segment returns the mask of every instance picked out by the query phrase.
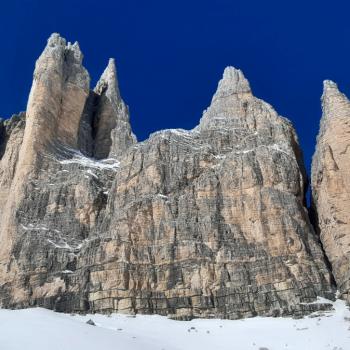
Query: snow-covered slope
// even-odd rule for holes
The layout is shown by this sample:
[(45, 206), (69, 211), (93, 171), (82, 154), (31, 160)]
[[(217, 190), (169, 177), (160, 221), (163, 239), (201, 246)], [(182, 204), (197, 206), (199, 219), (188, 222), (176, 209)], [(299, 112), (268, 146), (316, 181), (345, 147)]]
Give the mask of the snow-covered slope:
[[(225, 320), (194, 320), (189, 322), (175, 321), (159, 316), (141, 316), (133, 317), (115, 314), (110, 317), (102, 315), (88, 315), (84, 316), (61, 314), (40, 308), (11, 311), (7, 310), (0, 310), (0, 350), (81, 350), (93, 350), (97, 349), (106, 350), (181, 350), (205, 350), (209, 349), (222, 350), (260, 350), (264, 349), (275, 350), (319, 350), (323, 349), (340, 350), (350, 350), (350, 313), (343, 302), (339, 300), (334, 303), (335, 310), (322, 316), (313, 315), (304, 319), (296, 320), (289, 318), (256, 318), (233, 321)], [(90, 318), (95, 322), (96, 326), (85, 324)]]

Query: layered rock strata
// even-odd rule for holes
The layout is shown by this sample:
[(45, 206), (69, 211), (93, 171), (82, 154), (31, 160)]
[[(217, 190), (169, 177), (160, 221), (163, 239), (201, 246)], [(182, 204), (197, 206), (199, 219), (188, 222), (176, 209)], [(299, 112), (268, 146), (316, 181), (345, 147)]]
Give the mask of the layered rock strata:
[(350, 181), (350, 102), (346, 96), (340, 92), (336, 84), (331, 81), (325, 81), (322, 102), (323, 113), (315, 152), (312, 165), (312, 188), (313, 210), (315, 214), (315, 224), (318, 230), (325, 251), (329, 260), (341, 297), (350, 301)]
[(198, 127), (190, 131), (179, 129), (161, 131), (153, 134), (145, 141), (138, 144), (131, 130), (128, 109), (120, 97), (114, 61), (110, 61), (95, 89), (89, 91), (89, 77), (82, 65), (82, 56), (78, 44), (67, 44), (59, 35), (53, 34), (37, 63), (26, 115), (8, 122), (14, 126), (2, 141), (1, 166), (11, 159), (13, 170), (1, 170), (1, 213), (0, 240), (7, 243), (0, 250), (0, 305), (4, 307), (43, 306), (66, 312), (101, 312), (158, 313), (176, 318), (209, 317), (236, 318), (257, 315), (298, 315), (329, 306), (314, 302), (317, 296), (332, 297), (331, 275), (327, 268), (321, 247), (310, 223), (304, 203), (306, 176), (296, 134), (290, 122), (277, 114), (271, 106), (253, 95), (248, 82), (241, 71), (231, 67), (226, 68), (210, 106), (203, 114)]

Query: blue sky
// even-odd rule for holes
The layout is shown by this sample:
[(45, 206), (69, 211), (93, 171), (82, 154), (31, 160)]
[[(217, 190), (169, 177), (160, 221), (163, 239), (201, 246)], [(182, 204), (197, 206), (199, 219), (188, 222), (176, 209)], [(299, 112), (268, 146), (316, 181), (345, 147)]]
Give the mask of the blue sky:
[(232, 65), (241, 69), (249, 80), (255, 95), (272, 104), (279, 113), (292, 121), (297, 130), (304, 153), (306, 164), (309, 169), (321, 113), (320, 100), (323, 79), (335, 80), (342, 91), (350, 95), (350, 4), (346, 1), (303, 0), (283, 1), (214, 0), (140, 1), (120, 0), (112, 1), (39, 1), (14, 0), (2, 2), (0, 15), (1, 43), (0, 68), (0, 116), (6, 117), (25, 108), (35, 61), (41, 52), (51, 32), (58, 32), (70, 41), (78, 40), (85, 56), (84, 64), (89, 71), (94, 85), (110, 57), (116, 58), (122, 95), (130, 108), (133, 129), (139, 140), (146, 139), (150, 132), (165, 128), (192, 128), (197, 124), (203, 111), (208, 105), (225, 66)]

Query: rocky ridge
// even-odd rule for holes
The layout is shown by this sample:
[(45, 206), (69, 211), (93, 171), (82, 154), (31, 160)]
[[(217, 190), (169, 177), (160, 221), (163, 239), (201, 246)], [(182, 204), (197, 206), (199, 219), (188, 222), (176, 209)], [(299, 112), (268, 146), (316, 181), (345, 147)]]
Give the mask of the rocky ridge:
[(237, 318), (258, 315), (299, 315), (331, 306), (313, 301), (319, 296), (333, 299), (335, 287), (318, 239), (310, 222), (305, 205), (306, 178), (302, 155), (294, 128), (288, 120), (278, 115), (271, 106), (253, 95), (249, 83), (241, 71), (231, 67), (226, 68), (210, 105), (203, 115), (198, 126), (192, 130), (173, 129), (156, 132), (145, 141), (138, 143), (130, 127), (128, 109), (120, 96), (114, 59), (110, 62), (94, 90), (89, 89), (89, 76), (82, 64), (83, 57), (78, 44), (69, 44), (57, 34), (53, 34), (37, 62), (26, 114), (1, 123), (0, 200), (0, 240), (6, 243), (0, 247), (0, 306), (5, 307), (23, 307), (39, 305), (65, 312), (100, 312), (157, 313), (180, 319), (199, 317)]

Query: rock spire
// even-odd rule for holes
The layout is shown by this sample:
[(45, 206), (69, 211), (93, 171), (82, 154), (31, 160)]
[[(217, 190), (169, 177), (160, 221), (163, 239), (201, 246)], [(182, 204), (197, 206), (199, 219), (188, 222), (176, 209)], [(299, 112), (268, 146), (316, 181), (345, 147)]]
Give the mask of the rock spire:
[(94, 121), (95, 135), (95, 139), (94, 156), (99, 159), (109, 157), (116, 158), (126, 150), (130, 146), (136, 142), (136, 138), (131, 129), (129, 119), (129, 113), (128, 108), (125, 104), (120, 95), (116, 68), (114, 59), (110, 59), (108, 64), (94, 90), (97, 98)]
[(350, 102), (346, 96), (339, 91), (336, 83), (326, 80), (322, 97), (322, 107), (323, 111), (317, 143), (312, 165), (312, 192), (313, 210), (315, 214), (315, 223), (326, 254), (330, 262), (337, 285), (342, 297), (350, 302), (350, 224), (349, 220), (350, 200), (350, 159), (349, 155), (350, 133)]

